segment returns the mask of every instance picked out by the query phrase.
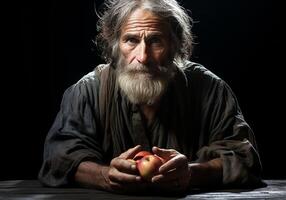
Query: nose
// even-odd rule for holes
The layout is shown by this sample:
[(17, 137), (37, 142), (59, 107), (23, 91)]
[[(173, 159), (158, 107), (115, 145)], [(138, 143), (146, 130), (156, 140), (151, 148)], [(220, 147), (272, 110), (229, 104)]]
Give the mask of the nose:
[(148, 62), (148, 51), (145, 41), (143, 40), (138, 47), (138, 52), (136, 58), (137, 61), (142, 64), (147, 64)]

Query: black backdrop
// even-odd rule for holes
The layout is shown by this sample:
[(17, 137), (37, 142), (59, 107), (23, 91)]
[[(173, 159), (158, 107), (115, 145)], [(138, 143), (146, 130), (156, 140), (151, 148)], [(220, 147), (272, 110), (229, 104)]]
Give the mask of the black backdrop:
[[(17, 46), (18, 52), (13, 54), (13, 65), (17, 65), (18, 80), (8, 88), (10, 97), (7, 106), (8, 110), (1, 135), (1, 164), (0, 179), (35, 179), (41, 163), (44, 139), (51, 125), (58, 110), (62, 94), (67, 87), (78, 80), (82, 76), (93, 69), (95, 65), (102, 62), (97, 53), (92, 41), (96, 33), (96, 16), (94, 12), (94, 2), (98, 5), (101, 1), (93, 0), (77, 1), (57, 0), (21, 2), (21, 29), (20, 33), (21, 43)], [(282, 69), (285, 65), (282, 59), (284, 50), (282, 44), (282, 7), (279, 1), (263, 0), (242, 1), (238, 0), (226, 0), (218, 1), (206, 0), (194, 1), (181, 1), (184, 6), (191, 10), (191, 15), (195, 21), (193, 29), (196, 43), (192, 60), (204, 65), (226, 81), (232, 88), (238, 97), (244, 116), (255, 132), (264, 168), (264, 178), (286, 178), (285, 172), (286, 166), (283, 160), (285, 149), (283, 138), (285, 132), (284, 125), (285, 100), (282, 96), (285, 91)]]

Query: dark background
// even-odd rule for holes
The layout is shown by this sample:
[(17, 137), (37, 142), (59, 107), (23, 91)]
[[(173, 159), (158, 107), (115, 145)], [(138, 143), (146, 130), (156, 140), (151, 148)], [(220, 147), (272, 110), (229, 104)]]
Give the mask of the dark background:
[[(92, 42), (96, 33), (96, 22), (97, 18), (94, 12), (94, 1), (98, 5), (101, 1), (88, 0), (80, 1), (54, 0), (44, 1), (26, 1), (21, 3), (21, 15), (19, 19), (21, 30), (17, 30), (17, 40), (21, 39), (20, 43), (16, 45), (10, 64), (12, 73), (7, 75), (8, 81), (6, 85), (7, 93), (3, 96), (7, 102), (2, 109), (9, 110), (5, 115), (0, 138), (1, 144), (1, 164), (0, 179), (35, 179), (41, 164), (44, 139), (57, 113), (62, 95), (65, 89), (103, 61), (97, 56), (97, 52)], [(285, 79), (282, 72), (284, 65), (284, 45), (282, 45), (282, 2), (269, 0), (253, 0), (249, 1), (235, 0), (224, 0), (220, 1), (206, 0), (194, 1), (181, 1), (191, 11), (191, 15), (195, 21), (193, 29), (196, 43), (192, 60), (204, 65), (226, 81), (230, 85), (237, 96), (245, 118), (254, 130), (258, 143), (264, 170), (263, 178), (286, 178), (285, 151), (283, 136), (285, 132), (285, 98), (281, 96), (285, 91)]]

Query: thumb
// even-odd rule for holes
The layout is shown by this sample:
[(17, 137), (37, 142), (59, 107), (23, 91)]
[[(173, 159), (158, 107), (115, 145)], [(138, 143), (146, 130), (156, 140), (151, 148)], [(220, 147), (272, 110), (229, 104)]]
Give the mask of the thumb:
[(152, 148), (153, 153), (157, 155), (167, 161), (168, 160), (172, 158), (176, 151), (172, 149), (166, 149), (160, 148), (155, 146), (155, 147)]
[(132, 159), (135, 155), (137, 153), (142, 149), (141, 145), (138, 145), (134, 147), (129, 149), (120, 155), (119, 157), (125, 159)]

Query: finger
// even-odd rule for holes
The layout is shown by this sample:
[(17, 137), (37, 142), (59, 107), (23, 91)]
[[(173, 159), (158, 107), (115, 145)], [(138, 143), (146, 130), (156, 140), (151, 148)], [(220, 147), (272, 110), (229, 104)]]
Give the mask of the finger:
[(177, 155), (168, 161), (163, 164), (159, 169), (159, 173), (166, 173), (171, 170), (178, 168), (182, 168), (183, 165), (186, 169), (188, 166), (188, 161), (186, 157), (182, 154), (177, 154)]
[(157, 155), (167, 161), (171, 159), (173, 157), (179, 153), (176, 150), (172, 149), (165, 149), (157, 147), (153, 147), (152, 149), (153, 153)]
[(119, 171), (127, 173), (136, 174), (138, 171), (136, 165), (136, 163), (134, 162), (132, 162), (128, 160), (117, 157), (118, 158), (114, 158), (111, 162), (110, 166), (114, 167), (115, 168)]
[(129, 174), (122, 172), (118, 171), (116, 168), (112, 168), (109, 172), (108, 176), (109, 176), (110, 181), (118, 183), (132, 183), (142, 181), (141, 177), (136, 175), (130, 174)]
[(168, 173), (163, 174), (159, 174), (155, 176), (152, 178), (152, 182), (169, 182), (173, 180), (183, 179), (189, 176), (187, 169), (184, 167), (180, 167), (182, 168), (177, 168), (167, 172)]
[(123, 189), (123, 185), (117, 182), (112, 181), (110, 180), (109, 184), (111, 189), (114, 191), (119, 191)]
[(164, 182), (165, 182), (177, 179), (179, 176), (176, 171), (175, 169), (172, 170), (164, 174), (160, 174), (153, 176), (151, 180), (153, 183)]
[(138, 145), (134, 147), (129, 149), (120, 155), (119, 157), (124, 159), (128, 159), (133, 158), (136, 154), (137, 153), (141, 150), (142, 146), (141, 148), (141, 145)]

